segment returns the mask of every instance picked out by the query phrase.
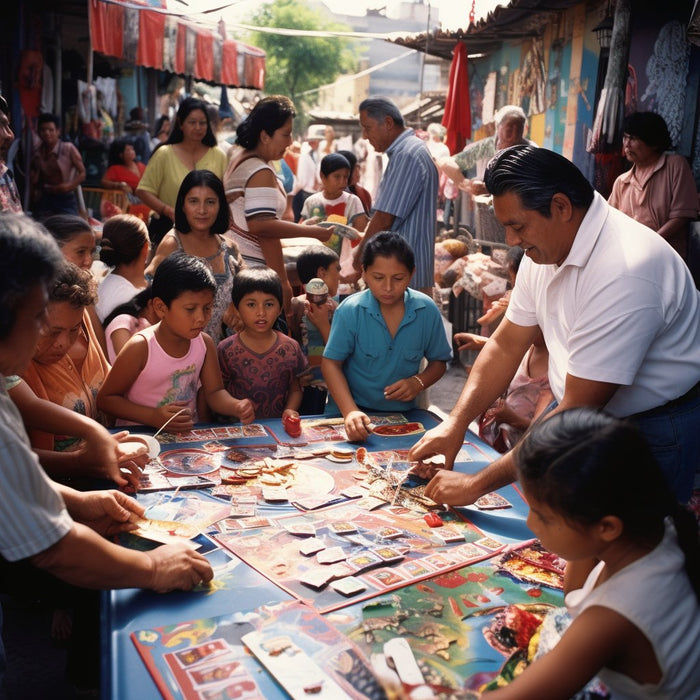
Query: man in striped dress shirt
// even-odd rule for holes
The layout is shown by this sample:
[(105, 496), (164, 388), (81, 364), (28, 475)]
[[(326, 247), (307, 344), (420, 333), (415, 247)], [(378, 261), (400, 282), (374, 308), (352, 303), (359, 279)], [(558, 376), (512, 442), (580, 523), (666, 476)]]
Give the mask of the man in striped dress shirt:
[(395, 103), (384, 97), (369, 97), (361, 103), (359, 109), (363, 137), (367, 138), (376, 151), (385, 153), (388, 157), (388, 165), (382, 177), (372, 211), (370, 220), (365, 229), (363, 241), (356, 249), (355, 268), (359, 273), (362, 250), (366, 242), (381, 231), (395, 231), (404, 236), (414, 251), (416, 263), (416, 271), (410, 286), (431, 296), (434, 283), (434, 248), (436, 231), (437, 201), (439, 174), (425, 143), (415, 135), (412, 129), (405, 127), (403, 117)]

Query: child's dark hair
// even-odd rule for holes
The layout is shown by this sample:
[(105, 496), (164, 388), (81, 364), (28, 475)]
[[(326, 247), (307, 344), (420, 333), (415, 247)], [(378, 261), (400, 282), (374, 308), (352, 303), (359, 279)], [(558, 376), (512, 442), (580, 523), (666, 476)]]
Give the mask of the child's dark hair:
[(89, 232), (94, 233), (89, 223), (80, 216), (68, 214), (58, 214), (50, 216), (42, 221), (43, 225), (51, 234), (61, 247), (78, 235)]
[(214, 172), (206, 170), (194, 170), (188, 173), (183, 180), (179, 189), (174, 209), (175, 213), (174, 225), (176, 230), (181, 233), (186, 234), (190, 232), (191, 228), (184, 211), (184, 203), (189, 192), (196, 187), (206, 187), (210, 189), (216, 194), (219, 204), (218, 214), (211, 228), (210, 234), (221, 234), (228, 230), (230, 213), (221, 179)]
[(118, 316), (123, 315), (127, 315), (139, 318), (147, 307), (149, 301), (153, 298), (152, 288), (150, 285), (138, 293), (128, 301), (115, 307), (105, 318), (103, 322), (103, 327), (105, 328)]
[(283, 303), (283, 297), (281, 281), (277, 273), (270, 268), (261, 266), (255, 266), (241, 269), (234, 279), (232, 291), (232, 302), (237, 309), (244, 295), (256, 292), (262, 292), (274, 296), (282, 307)]
[(337, 253), (329, 247), (322, 245), (312, 245), (303, 249), (297, 258), (296, 265), (297, 273), (302, 284), (306, 284), (312, 279), (318, 276), (318, 268), (327, 269), (332, 263), (340, 261)]
[(347, 159), (339, 153), (335, 152), (336, 153), (331, 153), (323, 157), (320, 164), (320, 171), (323, 176), (327, 176), (338, 170), (346, 169), (351, 173), (351, 166)]
[(215, 294), (217, 289), (215, 279), (212, 272), (205, 262), (196, 257), (190, 256), (180, 251), (176, 251), (163, 260), (157, 268), (154, 275), (152, 286), (152, 297), (161, 299), (169, 308), (173, 301), (186, 292), (210, 291)]
[(405, 239), (400, 234), (389, 231), (383, 231), (372, 237), (366, 245), (362, 253), (362, 266), (365, 270), (374, 263), (376, 257), (380, 256), (385, 257), (394, 257), (410, 271), (413, 272), (415, 268), (415, 258), (413, 250)]
[(336, 153), (343, 156), (348, 162), (350, 167), (350, 174), (352, 174), (357, 166), (357, 158), (353, 152), (348, 150), (337, 150)]
[(572, 523), (589, 526), (610, 515), (620, 518), (624, 526), (624, 535), (636, 542), (643, 543), (659, 540), (663, 536), (665, 516), (673, 517), (679, 544), (685, 555), (686, 569), (696, 595), (700, 601), (700, 548), (696, 521), (693, 515), (677, 502), (644, 437), (631, 422), (620, 420), (590, 408), (576, 408), (561, 412), (543, 421), (530, 431), (515, 450), (514, 455), (520, 480), (527, 492)]
[(149, 239), (148, 230), (144, 222), (137, 217), (130, 214), (118, 214), (104, 221), (100, 252), (100, 260), (110, 267), (133, 262), (140, 255)]

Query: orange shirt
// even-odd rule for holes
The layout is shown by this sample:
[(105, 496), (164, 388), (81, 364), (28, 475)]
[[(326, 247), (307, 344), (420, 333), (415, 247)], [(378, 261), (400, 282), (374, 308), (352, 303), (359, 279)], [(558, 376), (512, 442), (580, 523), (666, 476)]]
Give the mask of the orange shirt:
[[(37, 396), (104, 423), (104, 417), (97, 409), (96, 396), (110, 368), (109, 364), (96, 337), (86, 308), (83, 314), (83, 327), (87, 340), (87, 353), (79, 372), (67, 354), (54, 364), (46, 365), (32, 361), (22, 378)], [(61, 451), (74, 449), (78, 442), (77, 438), (70, 436), (60, 436), (32, 428), (28, 432), (33, 448)]]

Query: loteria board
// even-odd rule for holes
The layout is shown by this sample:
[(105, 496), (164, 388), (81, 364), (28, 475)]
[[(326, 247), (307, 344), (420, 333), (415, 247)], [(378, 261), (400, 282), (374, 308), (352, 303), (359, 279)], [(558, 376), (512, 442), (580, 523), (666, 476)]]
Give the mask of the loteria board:
[[(322, 612), (344, 607), (355, 600), (370, 598), (423, 579), (458, 568), (466, 564), (489, 558), (503, 549), (503, 543), (487, 537), (473, 525), (452, 512), (441, 513), (447, 531), (429, 527), (421, 514), (399, 507), (384, 506), (368, 513), (355, 501), (328, 508), (303, 513), (256, 519), (250, 528), (243, 518), (227, 531), (213, 530), (208, 534), (248, 564), (295, 597), (308, 602)], [(336, 590), (337, 581), (349, 576), (359, 580), (361, 590), (351, 593)], [(313, 532), (319, 552), (305, 554), (300, 551), (311, 537)], [(337, 555), (334, 561), (323, 563), (324, 552)], [(454, 541), (446, 542), (440, 535), (456, 536)], [(332, 573), (332, 579), (322, 584), (319, 579)], [(398, 555), (393, 562), (391, 552)], [(317, 578), (315, 583), (304, 583)]]

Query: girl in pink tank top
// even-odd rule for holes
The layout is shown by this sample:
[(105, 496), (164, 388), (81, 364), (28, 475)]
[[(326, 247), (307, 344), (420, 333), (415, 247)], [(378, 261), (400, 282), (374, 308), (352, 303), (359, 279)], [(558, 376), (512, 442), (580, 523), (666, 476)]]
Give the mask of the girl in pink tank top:
[(163, 261), (156, 270), (152, 286), (153, 308), (159, 320), (157, 324), (138, 333), (129, 340), (118, 356), (97, 397), (98, 406), (124, 423), (137, 423), (159, 428), (169, 420), (168, 431), (187, 432), (199, 420), (206, 418), (197, 414), (197, 396), (200, 385), (208, 408), (222, 415), (234, 416), (247, 424), (254, 419), (254, 407), (248, 399), (236, 400), (224, 389), (214, 342), (203, 331), (211, 315), (216, 285), (211, 271), (200, 259), (181, 253), (174, 253)]

